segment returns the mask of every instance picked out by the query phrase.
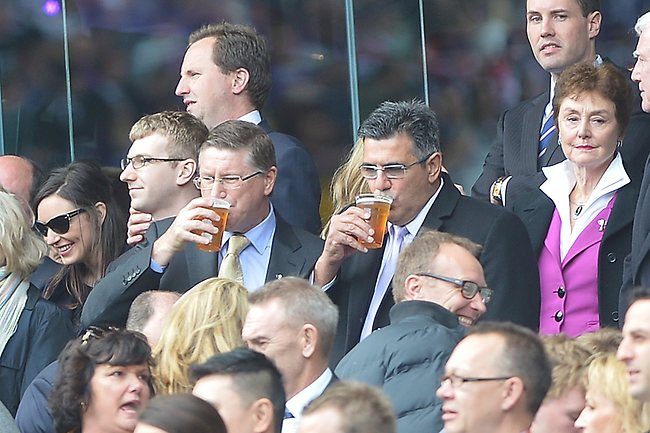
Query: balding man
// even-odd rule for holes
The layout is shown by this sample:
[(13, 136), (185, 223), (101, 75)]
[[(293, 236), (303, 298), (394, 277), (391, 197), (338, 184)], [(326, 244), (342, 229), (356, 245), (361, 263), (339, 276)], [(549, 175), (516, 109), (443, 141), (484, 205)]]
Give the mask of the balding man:
[(0, 157), (0, 184), (5, 190), (14, 194), (23, 200), (25, 203), (30, 204), (35, 191), (38, 188), (42, 174), (41, 170), (31, 161), (25, 158), (14, 155), (4, 155)]

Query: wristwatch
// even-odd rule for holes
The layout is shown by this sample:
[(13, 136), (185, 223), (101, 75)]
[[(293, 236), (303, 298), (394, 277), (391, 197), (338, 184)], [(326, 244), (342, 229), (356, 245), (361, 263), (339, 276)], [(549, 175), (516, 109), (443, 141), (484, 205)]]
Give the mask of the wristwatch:
[(502, 187), (503, 183), (506, 178), (505, 176), (501, 176), (493, 183), (490, 189), (490, 199), (491, 203), (496, 204), (503, 206)]

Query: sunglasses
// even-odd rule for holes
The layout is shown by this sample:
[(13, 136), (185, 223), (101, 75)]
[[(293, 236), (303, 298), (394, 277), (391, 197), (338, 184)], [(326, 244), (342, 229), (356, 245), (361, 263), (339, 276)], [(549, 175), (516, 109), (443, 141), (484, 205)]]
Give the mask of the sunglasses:
[(86, 211), (85, 209), (81, 208), (69, 212), (58, 216), (51, 219), (46, 223), (38, 221), (34, 222), (34, 227), (42, 236), (47, 237), (48, 228), (58, 234), (64, 234), (68, 232), (70, 227), (70, 220), (74, 217)]

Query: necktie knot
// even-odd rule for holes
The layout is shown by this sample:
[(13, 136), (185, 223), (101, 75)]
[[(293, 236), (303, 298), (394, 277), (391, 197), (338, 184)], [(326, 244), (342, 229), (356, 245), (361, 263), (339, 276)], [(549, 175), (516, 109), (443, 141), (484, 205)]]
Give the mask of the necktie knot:
[(238, 255), (250, 244), (250, 240), (245, 236), (241, 234), (234, 234), (229, 240), (229, 244), (227, 254), (231, 254)]
[(240, 253), (250, 244), (250, 240), (245, 236), (241, 234), (233, 234), (228, 241), (228, 250), (226, 254), (219, 270), (218, 277), (231, 279), (243, 284), (243, 272), (240, 260)]

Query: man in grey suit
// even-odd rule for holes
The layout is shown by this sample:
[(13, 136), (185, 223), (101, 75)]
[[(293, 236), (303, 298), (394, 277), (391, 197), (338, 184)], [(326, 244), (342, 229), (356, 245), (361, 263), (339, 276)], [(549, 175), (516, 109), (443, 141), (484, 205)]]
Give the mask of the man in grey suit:
[[(526, 0), (526, 30), (531, 49), (539, 65), (550, 74), (549, 90), (504, 112), (500, 118), (497, 127), (497, 135), (485, 159), (482, 172), (472, 188), (472, 197), (502, 205), (510, 198), (539, 187), (545, 179), (540, 168), (562, 162), (565, 157), (558, 143), (552, 113), (552, 103), (555, 83), (560, 73), (570, 66), (582, 62), (600, 63), (609, 61), (596, 53), (596, 38), (600, 31), (602, 18), (599, 0)], [(637, 108), (633, 114), (622, 145), (621, 152), (627, 171), (633, 179), (641, 177), (644, 162), (648, 154), (647, 137), (650, 132), (650, 117)]]
[[(173, 222), (168, 219), (152, 225), (145, 236), (145, 240), (116, 260), (105, 277), (95, 286), (87, 300), (82, 313), (82, 326), (123, 323), (130, 303), (141, 292), (158, 288), (173, 291), (184, 292), (200, 281), (216, 275), (229, 249), (230, 240), (236, 235), (245, 236), (249, 244), (238, 254), (243, 278), (243, 285), (253, 291), (268, 281), (290, 275), (308, 277), (324, 243), (317, 236), (289, 225), (277, 214), (269, 199), (274, 188), (277, 171), (273, 146), (269, 137), (260, 127), (248, 122), (235, 120), (224, 122), (213, 129), (199, 154), (199, 176), (194, 180), (203, 197), (193, 199), (180, 210)], [(224, 199), (231, 204), (220, 253), (211, 253), (198, 250), (197, 245), (207, 243), (207, 239), (198, 233), (203, 232), (216, 233), (216, 229), (209, 220), (219, 220), (218, 214), (209, 208), (214, 198)]]

